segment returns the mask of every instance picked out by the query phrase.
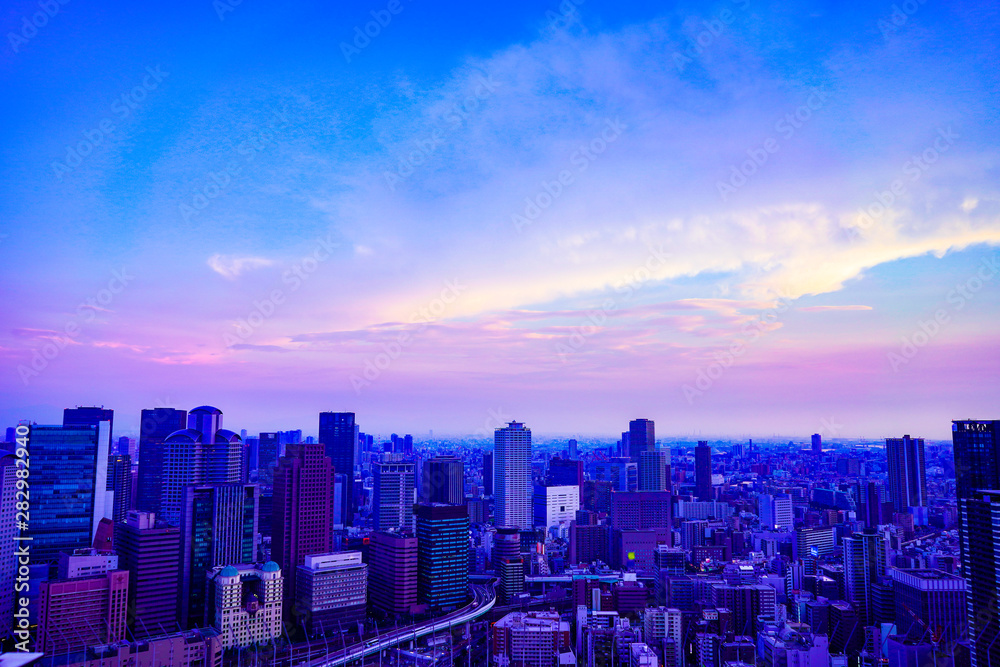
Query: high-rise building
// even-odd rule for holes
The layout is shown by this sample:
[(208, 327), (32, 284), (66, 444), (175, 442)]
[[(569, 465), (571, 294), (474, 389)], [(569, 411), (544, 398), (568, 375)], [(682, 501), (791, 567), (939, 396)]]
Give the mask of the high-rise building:
[(561, 486), (576, 485), (582, 488), (584, 480), (584, 466), (582, 461), (560, 458), (557, 457), (550, 460), (546, 474), (546, 485), (551, 486)]
[(180, 584), (180, 529), (155, 520), (155, 514), (133, 511), (128, 512), (125, 522), (116, 525), (115, 544), (119, 557), (119, 568), (129, 571), (128, 624), (133, 635), (139, 637), (164, 633), (173, 628), (178, 620), (177, 592)]
[[(414, 496), (414, 479), (415, 465), (412, 461), (394, 460), (385, 460), (374, 464), (373, 497), (373, 516), (375, 531), (395, 530), (412, 527)], [(385, 454), (388, 459), (401, 457), (403, 455)]]
[(238, 484), (241, 478), (242, 439), (236, 432), (222, 428), (222, 411), (210, 406), (200, 406), (188, 412), (188, 428), (170, 434), (164, 442), (165, 458), (161, 504), (161, 518), (171, 525), (179, 525), (183, 504), (185, 486), (193, 485)]
[(260, 566), (249, 564), (232, 564), (213, 568), (207, 575), (207, 603), (204, 607), (206, 623), (219, 631), (223, 648), (245, 647), (264, 644), (279, 637), (282, 632), (282, 572), (275, 562), (269, 561)]
[(132, 460), (128, 454), (120, 454), (109, 457), (108, 466), (108, 477), (106, 489), (113, 494), (111, 519), (115, 523), (124, 522), (128, 511), (132, 508)]
[(648, 491), (620, 492), (612, 492), (610, 522), (613, 527), (620, 530), (631, 529), (672, 528), (672, 494), (667, 491)]
[(19, 570), (15, 550), (18, 545), (17, 536), (16, 511), (17, 491), (22, 490), (18, 488), (17, 468), (14, 454), (0, 449), (0, 640), (5, 640), (12, 635), (13, 624), (15, 576)]
[(888, 471), (889, 498), (897, 512), (907, 512), (912, 507), (927, 507), (926, 467), (923, 438), (912, 438), (907, 434), (901, 438), (886, 438), (886, 451)]
[(304, 563), (305, 556), (328, 553), (334, 551), (334, 514), (336, 498), (334, 491), (334, 470), (323, 443), (290, 445), (275, 469), (272, 517), (272, 559), (280, 565), (285, 573), (285, 596), (287, 600), (295, 600), (295, 574), (298, 566)]
[(568, 449), (567, 451), (569, 459), (574, 460), (578, 457), (578, 444), (576, 439), (569, 439), (568, 444)]
[(490, 664), (508, 665), (517, 665), (525, 667), (556, 667), (561, 664), (560, 655), (569, 648), (570, 642), (569, 622), (561, 620), (558, 612), (511, 612), (491, 626), (493, 653), (490, 659)]
[(525, 581), (523, 558), (521, 554), (521, 542), (519, 530), (511, 527), (499, 527), (495, 535), (494, 542), (493, 566), (499, 580), (498, 593), (501, 604), (508, 604), (524, 591), (524, 579)]
[(123, 570), (114, 570), (92, 576), (42, 581), (40, 585), (38, 626), (35, 650), (53, 656), (83, 649), (92, 645), (116, 643), (125, 639), (126, 616), (128, 593), (129, 573)]
[(956, 420), (952, 425), (957, 493), (959, 499), (973, 497), (973, 490), (991, 490), (1000, 489), (1000, 420)]
[(401, 615), (413, 613), (418, 603), (418, 540), (413, 534), (381, 532), (376, 532), (371, 535), (369, 546), (369, 560), (370, 568), (369, 591), (372, 604), (388, 613)]
[(260, 432), (258, 438), (258, 450), (257, 463), (259, 475), (266, 474), (267, 479), (271, 479), (279, 457), (280, 444), (278, 432)]
[(171, 434), (185, 428), (187, 421), (187, 410), (164, 408), (145, 409), (141, 411), (136, 508), (141, 511), (157, 513), (161, 511), (162, 490), (166, 459), (165, 440)]
[(775, 495), (763, 494), (758, 497), (758, 511), (761, 527), (767, 530), (792, 530), (794, 526), (793, 510), (791, 497), (785, 494)]
[(662, 491), (670, 489), (669, 476), (669, 452), (661, 450), (646, 450), (639, 453), (638, 472), (639, 478), (638, 487), (639, 491)]
[(345, 492), (341, 500), (341, 514), (344, 525), (353, 525), (354, 505), (353, 483), (355, 466), (358, 462), (359, 436), (359, 428), (355, 420), (355, 412), (320, 412), (319, 417), (319, 443), (324, 446), (326, 455), (330, 460), (335, 472), (345, 476)]
[(206, 601), (205, 592), (206, 572), (215, 567), (227, 564), (253, 562), (255, 554), (259, 517), (259, 489), (258, 485), (221, 484), (185, 487), (180, 523), (181, 550), (180, 554), (181, 580), (179, 591), (179, 602), (181, 625), (186, 628), (202, 623)]
[(811, 449), (812, 453), (818, 455), (822, 454), (822, 438), (821, 434), (816, 433), (811, 436)]
[(112, 438), (114, 410), (102, 407), (86, 407), (68, 408), (64, 409), (63, 422), (63, 427), (76, 426), (92, 426), (97, 427), (103, 422), (107, 422), (108, 426), (107, 431), (105, 436), (107, 440), (107, 450), (110, 456), (113, 451), (112, 442)]
[(448, 611), (462, 606), (467, 598), (469, 557), (469, 521), (465, 505), (419, 504), (416, 509), (416, 529), (418, 541), (418, 587), (420, 599), (433, 610)]
[(105, 421), (96, 426), (40, 426), (32, 424), (18, 427), (19, 437), (26, 437), (31, 459), (31, 492), (29, 501), (31, 546), (31, 560), (33, 564), (50, 563), (56, 560), (60, 551), (71, 551), (92, 545), (102, 518), (110, 516), (112, 509), (106, 491), (110, 422)]
[(695, 477), (696, 495), (699, 500), (712, 500), (712, 452), (711, 448), (706, 441), (699, 441), (695, 451)]
[(423, 501), (431, 503), (460, 504), (464, 503), (464, 461), (458, 457), (447, 455), (439, 455), (424, 461), (421, 479)]
[(923, 639), (927, 627), (941, 629), (939, 640), (942, 645), (948, 645), (965, 638), (962, 630), (965, 624), (967, 612), (965, 579), (936, 569), (900, 569), (892, 568), (888, 571), (893, 581), (895, 621), (898, 634), (913, 639)]
[(866, 626), (874, 625), (878, 622), (874, 608), (873, 585), (879, 582), (886, 573), (886, 542), (879, 533), (866, 532), (843, 538), (844, 566), (844, 581), (845, 597), (854, 607), (862, 624)]
[[(644, 639), (647, 644), (661, 649), (661, 653), (665, 656), (669, 655), (670, 660), (664, 659), (664, 667), (679, 667), (682, 663), (682, 654), (681, 650), (683, 646), (682, 623), (683, 615), (681, 609), (662, 607), (647, 607), (643, 612), (643, 621)], [(667, 651), (667, 645), (671, 647)]]
[(494, 496), (494, 452), (483, 452), (483, 478), (484, 496)]
[(561, 528), (563, 532), (568, 531), (570, 522), (574, 520), (577, 512), (580, 508), (580, 487), (576, 485), (566, 486), (534, 486), (533, 501), (534, 526), (543, 528), (547, 531), (554, 528)]
[(339, 633), (339, 624), (353, 623), (364, 619), (366, 614), (368, 577), (368, 565), (362, 562), (362, 553), (358, 551), (343, 551), (334, 553), (306, 556), (304, 564), (298, 567), (296, 611), (305, 619), (306, 630), (309, 635), (325, 635), (335, 631)]
[(511, 422), (505, 427), (495, 429), (495, 513), (497, 525), (504, 526), (526, 528), (531, 527), (531, 431), (521, 423)]
[(633, 462), (639, 463), (641, 452), (655, 451), (655, 428), (653, 420), (643, 419), (636, 419), (629, 422), (628, 441), (628, 455)]

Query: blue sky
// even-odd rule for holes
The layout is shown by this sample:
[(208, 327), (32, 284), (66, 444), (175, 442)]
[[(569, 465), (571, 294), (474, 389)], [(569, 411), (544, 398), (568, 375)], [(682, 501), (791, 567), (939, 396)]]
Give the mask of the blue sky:
[[(997, 7), (991, 3), (762, 3), (510, 3), (502, 7), (464, 3), (362, 3), (179, 3), (169, 8), (73, 0), (43, 20), (39, 2), (8, 2), (0, 16), (4, 149), (0, 162), (0, 268), (5, 303), (0, 318), (1, 416), (49, 421), (66, 405), (94, 403), (115, 407), (124, 426), (158, 401), (183, 407), (211, 402), (226, 411), (229, 426), (253, 429), (309, 427), (320, 409), (351, 409), (373, 430), (474, 431), (498, 407), (543, 432), (615, 433), (630, 417), (654, 417), (663, 433), (814, 432), (835, 416), (843, 436), (946, 435), (952, 417), (989, 417), (996, 404), (997, 281), (991, 273), (959, 306), (952, 290), (990, 272), (1000, 241), (997, 165)], [(946, 319), (909, 358), (906, 346), (941, 309)], [(366, 27), (377, 36), (354, 42)]]

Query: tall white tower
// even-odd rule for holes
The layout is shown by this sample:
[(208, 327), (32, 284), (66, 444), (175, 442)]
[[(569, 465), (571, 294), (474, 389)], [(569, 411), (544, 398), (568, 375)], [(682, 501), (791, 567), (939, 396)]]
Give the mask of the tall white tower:
[(532, 528), (531, 499), (531, 430), (524, 427), (523, 423), (511, 422), (506, 427), (495, 429), (495, 449), (494, 482), (496, 525), (506, 527)]

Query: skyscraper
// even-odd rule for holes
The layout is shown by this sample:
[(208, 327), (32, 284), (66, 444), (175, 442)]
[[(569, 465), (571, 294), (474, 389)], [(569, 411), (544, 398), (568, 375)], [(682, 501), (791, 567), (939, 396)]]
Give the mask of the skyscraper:
[(924, 438), (912, 438), (905, 434), (902, 438), (886, 438), (886, 452), (888, 467), (888, 475), (889, 495), (896, 512), (907, 512), (910, 507), (925, 507), (927, 502), (926, 465), (924, 453)]
[(812, 453), (818, 455), (822, 453), (822, 438), (821, 434), (816, 433), (811, 436), (811, 449)]
[(712, 450), (706, 441), (699, 441), (695, 451), (695, 477), (696, 493), (698, 500), (712, 500)]
[(1000, 462), (1000, 420), (955, 420), (952, 427), (959, 514), (959, 528), (963, 573), (967, 586), (967, 620), (972, 667), (985, 667), (991, 664), (994, 655), (1000, 664), (1000, 625), (996, 605), (1000, 595), (1000, 584), (997, 579), (996, 563), (1000, 561)]
[(53, 656), (95, 645), (115, 643), (126, 639), (125, 627), (128, 593), (129, 573), (123, 570), (114, 570), (98, 575), (41, 582), (36, 650)]
[(655, 429), (653, 420), (643, 419), (636, 419), (629, 422), (628, 441), (628, 455), (634, 462), (638, 463), (642, 452), (655, 450)]
[(68, 408), (64, 409), (63, 422), (63, 426), (97, 426), (102, 422), (107, 422), (108, 426), (106, 435), (107, 439), (107, 450), (110, 456), (113, 450), (111, 441), (113, 428), (114, 410), (102, 407), (84, 407)]
[(874, 532), (866, 532), (843, 538), (844, 564), (844, 579), (845, 597), (854, 607), (863, 625), (869, 626), (878, 623), (873, 604), (873, 585), (879, 582), (886, 573), (886, 544), (881, 535)]
[(113, 492), (113, 500), (111, 518), (114, 523), (125, 522), (126, 514), (132, 507), (132, 472), (131, 457), (127, 454), (109, 456), (108, 469), (107, 490)]
[(511, 422), (505, 427), (495, 429), (495, 463), (494, 486), (496, 501), (494, 506), (497, 526), (531, 528), (531, 431), (518, 422)]
[(460, 504), (464, 503), (464, 461), (457, 457), (449, 455), (439, 455), (427, 460), (423, 463), (422, 486), (422, 499), (426, 502), (433, 503)]
[(236, 432), (222, 428), (222, 411), (210, 406), (200, 406), (188, 412), (188, 428), (172, 433), (165, 441), (165, 460), (161, 506), (161, 515), (164, 521), (172, 525), (179, 525), (180, 517), (183, 508), (184, 488), (189, 485), (214, 485), (239, 483), (241, 476), (242, 440)]
[(548, 468), (546, 474), (546, 485), (551, 486), (560, 486), (575, 485), (581, 487), (581, 494), (584, 480), (584, 469), (583, 462), (577, 460), (558, 458), (554, 458), (549, 461)]
[(128, 623), (134, 636), (144, 636), (160, 634), (166, 629), (173, 628), (178, 620), (177, 592), (180, 584), (180, 533), (178, 528), (161, 523), (157, 525), (154, 514), (134, 511), (129, 511), (125, 523), (116, 524), (115, 544), (119, 559), (119, 568), (129, 571)]
[(206, 573), (214, 567), (230, 564), (246, 563), (255, 561), (256, 535), (258, 531), (260, 491), (258, 485), (245, 485), (236, 483), (185, 487), (180, 523), (181, 550), (180, 555), (181, 583), (179, 591), (180, 622), (186, 628), (202, 623), (205, 604)]
[(295, 580), (297, 567), (304, 563), (305, 556), (332, 552), (334, 548), (334, 469), (322, 443), (289, 445), (275, 469), (272, 517), (272, 558), (285, 572), (285, 601), (295, 600)]
[(173, 408), (156, 408), (141, 410), (139, 447), (137, 497), (135, 503), (137, 510), (156, 513), (161, 512), (162, 491), (165, 463), (165, 440), (169, 435), (186, 427), (187, 419), (187, 410), (177, 410)]
[(501, 604), (508, 604), (524, 591), (524, 571), (523, 558), (520, 551), (520, 534), (518, 529), (499, 527), (495, 535), (494, 542), (493, 565), (499, 582), (498, 593)]
[(24, 481), (18, 486), (17, 468), (15, 456), (11, 452), (0, 450), (0, 640), (6, 640), (12, 634), (15, 591), (15, 579), (18, 569), (17, 557), (15, 549), (18, 545), (16, 538), (18, 534), (16, 519), (16, 503), (19, 497), (17, 491), (23, 491)]
[(30, 533), (32, 537), (31, 558), (33, 564), (55, 562), (59, 552), (91, 547), (102, 517), (110, 516), (112, 508), (106, 506), (107, 472), (110, 422), (101, 422), (96, 426), (53, 426), (23, 425), (18, 427), (18, 437), (26, 437), (31, 458)]
[(483, 452), (483, 492), (485, 496), (494, 496), (494, 452)]
[(669, 476), (669, 452), (661, 450), (646, 450), (639, 453), (638, 472), (639, 478), (638, 487), (639, 491), (661, 491), (670, 489)]
[(467, 598), (469, 555), (469, 521), (466, 507), (461, 505), (421, 504), (416, 507), (416, 518), (418, 545), (418, 587), (420, 599), (433, 610), (448, 611), (462, 606)]
[(369, 559), (370, 567), (369, 590), (372, 604), (391, 614), (408, 614), (413, 612), (418, 602), (418, 539), (411, 533), (376, 532), (371, 535), (369, 546)]
[[(373, 497), (373, 517), (376, 531), (395, 530), (412, 527), (412, 522), (415, 486), (414, 488), (415, 465), (412, 461), (394, 460), (385, 460), (374, 464)], [(386, 454), (386, 457), (399, 459), (402, 455)]]
[[(355, 420), (355, 412), (320, 412), (319, 417), (319, 443), (324, 445), (326, 455), (330, 460), (336, 473), (345, 475), (345, 492), (341, 501), (343, 521), (345, 525), (352, 525), (354, 512), (353, 487), (354, 471), (357, 462), (357, 451), (359, 447), (359, 428)], [(286, 573), (286, 579), (290, 578)]]

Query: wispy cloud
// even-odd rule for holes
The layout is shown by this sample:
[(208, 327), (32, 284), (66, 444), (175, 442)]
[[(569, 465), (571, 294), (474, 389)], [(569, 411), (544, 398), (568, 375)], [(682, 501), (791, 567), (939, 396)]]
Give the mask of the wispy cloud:
[(210, 268), (227, 279), (233, 280), (246, 271), (271, 266), (276, 263), (272, 260), (261, 257), (246, 256), (242, 257), (218, 254), (215, 254), (208, 258), (207, 263)]
[(807, 312), (816, 312), (839, 311), (869, 311), (874, 309), (870, 306), (864, 305), (827, 305), (825, 306), (813, 306), (801, 307), (796, 310)]

